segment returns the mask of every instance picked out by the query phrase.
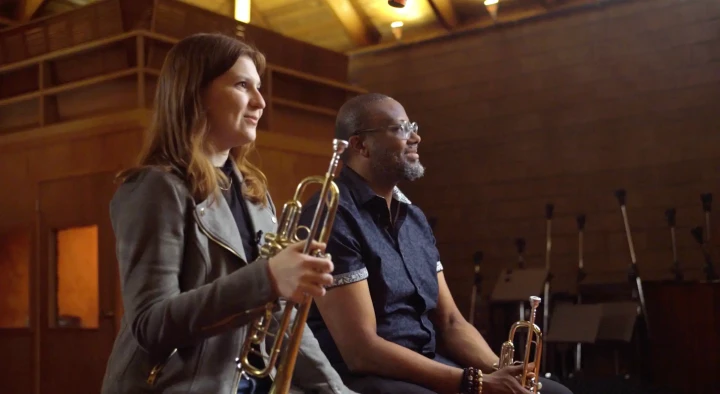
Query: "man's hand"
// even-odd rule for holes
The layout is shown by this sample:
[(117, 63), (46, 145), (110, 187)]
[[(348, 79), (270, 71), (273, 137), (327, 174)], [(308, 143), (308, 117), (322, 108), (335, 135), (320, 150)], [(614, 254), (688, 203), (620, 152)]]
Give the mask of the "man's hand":
[[(520, 384), (519, 376), (522, 374), (523, 365), (514, 365), (499, 369), (498, 371), (488, 374), (483, 377), (483, 393), (492, 394), (528, 394), (528, 390)], [(534, 373), (532, 373), (532, 363), (527, 367), (528, 373), (528, 380), (534, 377)]]

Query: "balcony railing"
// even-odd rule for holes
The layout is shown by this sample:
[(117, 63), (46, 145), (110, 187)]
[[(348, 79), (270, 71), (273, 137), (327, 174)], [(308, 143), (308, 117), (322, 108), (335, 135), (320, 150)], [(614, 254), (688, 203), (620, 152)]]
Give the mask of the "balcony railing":
[[(199, 31), (218, 32), (242, 37), (250, 27), (223, 16), (174, 0), (137, 1), (133, 0), (105, 0), (70, 12), (37, 20), (27, 24), (0, 31), (0, 135), (61, 123), (65, 121), (136, 108), (151, 108), (156, 82), (167, 51), (182, 37)], [(311, 129), (329, 127), (337, 110), (344, 101), (365, 90), (309, 71), (312, 67), (289, 67), (295, 60), (268, 54), (268, 66), (263, 78), (263, 92), (267, 105), (260, 129), (313, 137)], [(325, 49), (317, 49), (318, 59), (322, 60)], [(133, 4), (146, 4), (144, 8), (131, 8)], [(329, 65), (315, 65), (318, 70)], [(133, 25), (127, 32), (124, 25)]]

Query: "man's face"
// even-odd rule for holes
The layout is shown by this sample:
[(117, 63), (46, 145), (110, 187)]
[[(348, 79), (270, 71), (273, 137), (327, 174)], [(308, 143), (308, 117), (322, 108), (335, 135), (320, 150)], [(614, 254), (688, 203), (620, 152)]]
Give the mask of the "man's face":
[(424, 168), (419, 159), (418, 147), (421, 140), (420, 136), (415, 132), (408, 132), (408, 126), (403, 127), (402, 124), (409, 124), (409, 119), (402, 105), (394, 100), (389, 99), (371, 104), (370, 111), (373, 115), (368, 123), (368, 127), (376, 131), (366, 133), (366, 139), (371, 169), (375, 173), (386, 177), (392, 181), (399, 181), (404, 180), (413, 181), (420, 178), (424, 175)]

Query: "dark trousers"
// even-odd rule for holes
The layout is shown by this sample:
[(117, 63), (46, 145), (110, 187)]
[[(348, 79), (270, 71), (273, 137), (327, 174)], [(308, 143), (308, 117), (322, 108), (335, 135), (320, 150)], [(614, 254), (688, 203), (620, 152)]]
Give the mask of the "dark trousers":
[[(424, 387), (404, 381), (400, 381), (372, 375), (366, 375), (360, 376), (347, 373), (341, 373), (344, 382), (348, 388), (361, 394), (397, 394), (401, 393), (424, 394), (436, 394), (436, 393)], [(544, 378), (539, 378), (542, 385), (542, 394), (572, 394), (571, 391), (561, 384)], [(437, 354), (434, 360), (444, 364), (460, 368), (459, 366), (450, 360)]]

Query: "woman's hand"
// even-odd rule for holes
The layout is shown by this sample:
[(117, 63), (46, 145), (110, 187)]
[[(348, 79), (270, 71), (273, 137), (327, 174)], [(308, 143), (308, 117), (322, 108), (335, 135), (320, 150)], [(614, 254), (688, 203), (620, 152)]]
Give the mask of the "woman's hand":
[[(326, 290), (323, 286), (332, 284), (333, 280), (331, 273), (334, 268), (332, 262), (328, 259), (313, 257), (302, 253), (306, 241), (302, 241), (290, 245), (269, 259), (268, 266), (271, 280), (276, 294), (297, 303), (302, 302), (305, 294), (314, 297), (320, 297), (324, 295)], [(326, 245), (313, 241), (311, 250), (319, 250), (324, 252)]]

